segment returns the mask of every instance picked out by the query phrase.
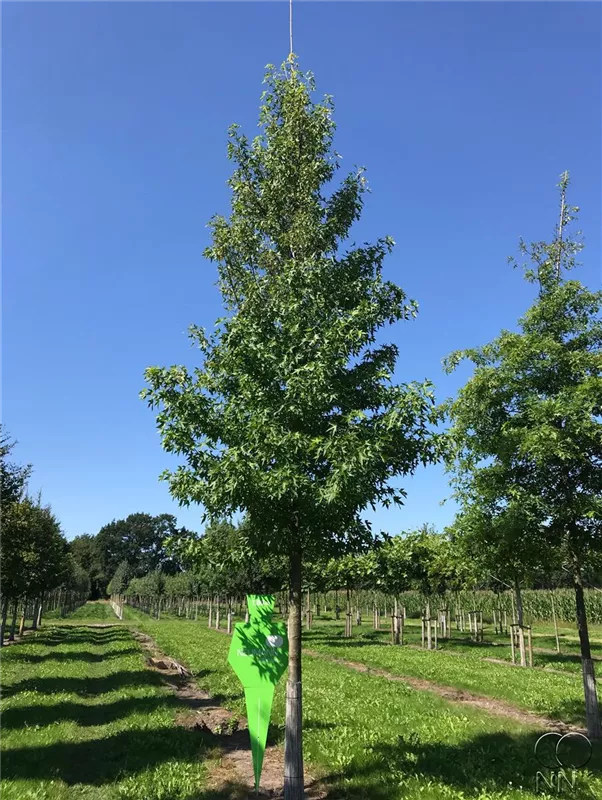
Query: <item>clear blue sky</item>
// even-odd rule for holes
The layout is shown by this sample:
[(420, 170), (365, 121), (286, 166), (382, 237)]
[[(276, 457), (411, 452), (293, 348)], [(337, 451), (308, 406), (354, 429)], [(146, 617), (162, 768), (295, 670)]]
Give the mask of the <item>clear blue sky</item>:
[[(200, 530), (199, 510), (178, 508), (156, 476), (172, 462), (161, 450), (152, 412), (138, 399), (145, 366), (192, 362), (185, 331), (190, 323), (211, 326), (221, 311), (214, 267), (202, 259), (211, 214), (228, 212), (226, 129), (233, 121), (254, 134), (265, 63), (282, 61), (288, 53), (288, 3), (6, 3), (2, 4), (3, 47), (3, 422), (19, 443), (14, 456), (35, 466), (31, 487), (52, 504), (68, 536), (96, 532), (105, 523), (133, 512), (175, 513), (181, 523)], [(455, 391), (469, 372), (445, 377), (440, 359), (453, 349), (487, 342), (503, 327), (512, 327), (531, 300), (532, 290), (505, 262), (521, 235), (529, 240), (550, 237), (557, 218), (556, 183), (561, 170), (572, 171), (571, 201), (582, 206), (580, 221), (587, 243), (579, 278), (591, 286), (600, 286), (601, 6), (593, 3), (321, 3), (295, 2), (295, 47), (303, 67), (315, 72), (319, 91), (334, 94), (338, 132), (335, 144), (345, 166), (366, 165), (372, 191), (356, 235), (362, 239), (391, 234), (398, 243), (386, 270), (420, 305), (419, 319), (393, 329), (390, 337), (400, 345), (399, 380), (432, 378), (441, 399)], [(441, 468), (428, 468), (404, 483), (410, 495), (404, 509), (376, 512), (375, 524), (393, 533), (429, 521), (440, 527), (451, 520), (453, 508), (439, 505), (448, 488)]]

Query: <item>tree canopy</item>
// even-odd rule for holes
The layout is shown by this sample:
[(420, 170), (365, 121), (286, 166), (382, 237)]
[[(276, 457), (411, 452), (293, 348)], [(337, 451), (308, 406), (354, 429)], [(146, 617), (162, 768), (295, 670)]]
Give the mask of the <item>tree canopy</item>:
[(573, 576), (584, 673), (589, 734), (601, 736), (583, 594), (583, 567), (602, 547), (602, 291), (593, 292), (566, 274), (576, 266), (576, 257), (583, 245), (567, 233), (578, 209), (566, 204), (567, 173), (561, 177), (561, 211), (557, 234), (552, 242), (519, 243), (521, 251), (529, 260), (523, 274), (538, 290), (535, 302), (521, 318), (516, 331), (505, 330), (490, 344), (451, 354), (446, 365), (451, 371), (461, 359), (469, 359), (475, 366), (474, 374), (449, 406), (452, 425), (450, 437), (455, 446), (450, 461), (456, 495), (462, 505), (465, 522), (508, 563), (530, 569), (551, 558), (564, 562)]
[[(259, 117), (260, 134), (251, 141), (232, 125), (227, 154), (236, 165), (229, 183), (232, 193), (230, 217), (215, 216), (211, 222), (212, 242), (205, 254), (217, 267), (225, 314), (212, 334), (193, 324), (189, 336), (200, 352), (201, 364), (193, 372), (182, 366), (148, 368), (142, 397), (158, 410), (157, 423), (165, 450), (183, 458), (177, 470), (163, 473), (173, 496), (183, 504), (201, 503), (210, 521), (245, 512), (256, 551), (288, 556), (291, 595), (289, 683), (300, 700), (300, 599), (303, 557), (320, 559), (362, 546), (373, 537), (365, 512), (370, 505), (402, 503), (405, 492), (391, 481), (440, 456), (440, 440), (433, 429), (439, 419), (430, 382), (393, 383), (398, 347), (380, 342), (377, 334), (387, 325), (415, 317), (418, 308), (397, 285), (383, 277), (383, 260), (395, 244), (390, 237), (345, 248), (353, 224), (360, 216), (367, 184), (363, 169), (356, 169), (331, 191), (340, 156), (333, 149), (332, 99), (314, 100), (314, 76), (301, 73), (293, 54), (279, 70), (269, 66)], [(287, 710), (285, 793), (287, 800), (303, 796), (299, 704)], [(296, 741), (293, 762), (290, 746)]]
[(95, 538), (95, 545), (100, 555), (100, 567), (106, 578), (112, 577), (122, 561), (127, 561), (133, 574), (139, 576), (158, 569), (168, 574), (178, 571), (178, 565), (165, 549), (165, 541), (178, 533), (177, 521), (173, 515), (163, 514), (155, 516), (145, 513), (130, 514), (126, 519), (116, 520), (102, 527)]

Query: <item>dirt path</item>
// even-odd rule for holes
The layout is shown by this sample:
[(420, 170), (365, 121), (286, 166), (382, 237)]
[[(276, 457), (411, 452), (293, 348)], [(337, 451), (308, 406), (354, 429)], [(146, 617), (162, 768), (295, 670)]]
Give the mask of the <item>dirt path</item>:
[(356, 671), (384, 678), (391, 681), (404, 683), (418, 690), (431, 692), (453, 703), (473, 706), (495, 715), (508, 718), (525, 725), (536, 726), (566, 733), (572, 731), (584, 733), (584, 729), (522, 710), (504, 701), (484, 696), (476, 695), (470, 692), (452, 687), (441, 685), (435, 682), (410, 676), (396, 675), (381, 669), (369, 667), (361, 663), (331, 657), (316, 651), (304, 649), (304, 653), (313, 657), (332, 662)]
[[(238, 717), (224, 707), (206, 691), (197, 686), (189, 670), (183, 665), (161, 652), (152, 638), (134, 629), (131, 633), (147, 654), (147, 667), (161, 674), (182, 704), (182, 710), (176, 715), (176, 724), (187, 728), (201, 731), (212, 750), (212, 765), (209, 771), (209, 788), (222, 792), (232, 800), (250, 800), (254, 798), (283, 798), (284, 755), (282, 746), (268, 743), (265, 750), (259, 795), (255, 794), (250, 742), (246, 719)], [(320, 800), (326, 796), (325, 788), (306, 771), (306, 800)]]

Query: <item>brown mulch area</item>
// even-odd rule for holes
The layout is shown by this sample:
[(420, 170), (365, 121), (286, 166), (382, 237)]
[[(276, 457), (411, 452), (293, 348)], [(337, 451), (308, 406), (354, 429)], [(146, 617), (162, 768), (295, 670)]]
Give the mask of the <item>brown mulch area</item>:
[[(182, 709), (176, 716), (176, 724), (202, 733), (210, 750), (212, 765), (209, 771), (209, 788), (223, 793), (233, 800), (245, 800), (258, 797), (279, 800), (283, 797), (284, 754), (281, 746), (268, 744), (265, 750), (259, 795), (254, 793), (254, 779), (250, 744), (246, 719), (240, 718), (225, 708), (206, 691), (196, 685), (190, 671), (183, 665), (161, 652), (152, 638), (138, 631), (132, 631), (133, 636), (147, 653), (147, 667), (161, 674), (182, 704)], [(319, 800), (326, 797), (326, 789), (306, 772), (305, 779), (307, 800)]]
[(304, 653), (311, 656), (335, 663), (356, 671), (384, 678), (391, 681), (404, 683), (418, 690), (431, 692), (453, 703), (467, 704), (486, 711), (492, 714), (512, 719), (525, 725), (538, 726), (551, 729), (565, 733), (571, 731), (584, 733), (584, 729), (556, 720), (551, 719), (522, 710), (504, 701), (474, 694), (468, 691), (438, 684), (429, 680), (406, 676), (396, 675), (381, 669), (369, 667), (361, 663), (330, 657), (316, 651), (304, 649)]

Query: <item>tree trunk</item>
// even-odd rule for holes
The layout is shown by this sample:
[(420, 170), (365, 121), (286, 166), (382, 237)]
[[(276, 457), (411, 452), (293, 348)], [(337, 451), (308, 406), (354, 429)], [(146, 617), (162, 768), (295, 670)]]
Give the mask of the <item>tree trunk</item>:
[(579, 565), (575, 563), (574, 572), (574, 580), (576, 607), (576, 618), (580, 642), (585, 705), (587, 735), (592, 740), (602, 738), (602, 728), (596, 688), (594, 665), (591, 655), (591, 651), (581, 572)]
[(0, 631), (0, 647), (4, 645), (4, 636), (6, 628), (6, 624), (8, 612), (9, 600), (8, 598), (4, 598), (2, 605), (2, 611)]
[(523, 610), (522, 595), (519, 580), (515, 578), (515, 592), (516, 600), (517, 622), (522, 628), (524, 623), (523, 618)]
[(37, 623), (39, 608), (39, 600), (35, 599), (33, 607), (32, 620), (32, 630), (37, 630)]
[(9, 636), (9, 641), (14, 641), (15, 637), (15, 633), (18, 613), (18, 600), (14, 600), (13, 613), (11, 625), (11, 630)]
[(302, 746), (302, 685), (301, 662), (302, 569), (300, 548), (297, 544), (295, 549), (291, 549), (290, 560), (289, 587), (289, 618), (288, 623), (289, 655), (286, 703), (284, 786), (284, 800), (304, 800), (304, 776)]
[(42, 595), (39, 602), (37, 621), (37, 627), (41, 627), (43, 610), (44, 600), (44, 595)]

